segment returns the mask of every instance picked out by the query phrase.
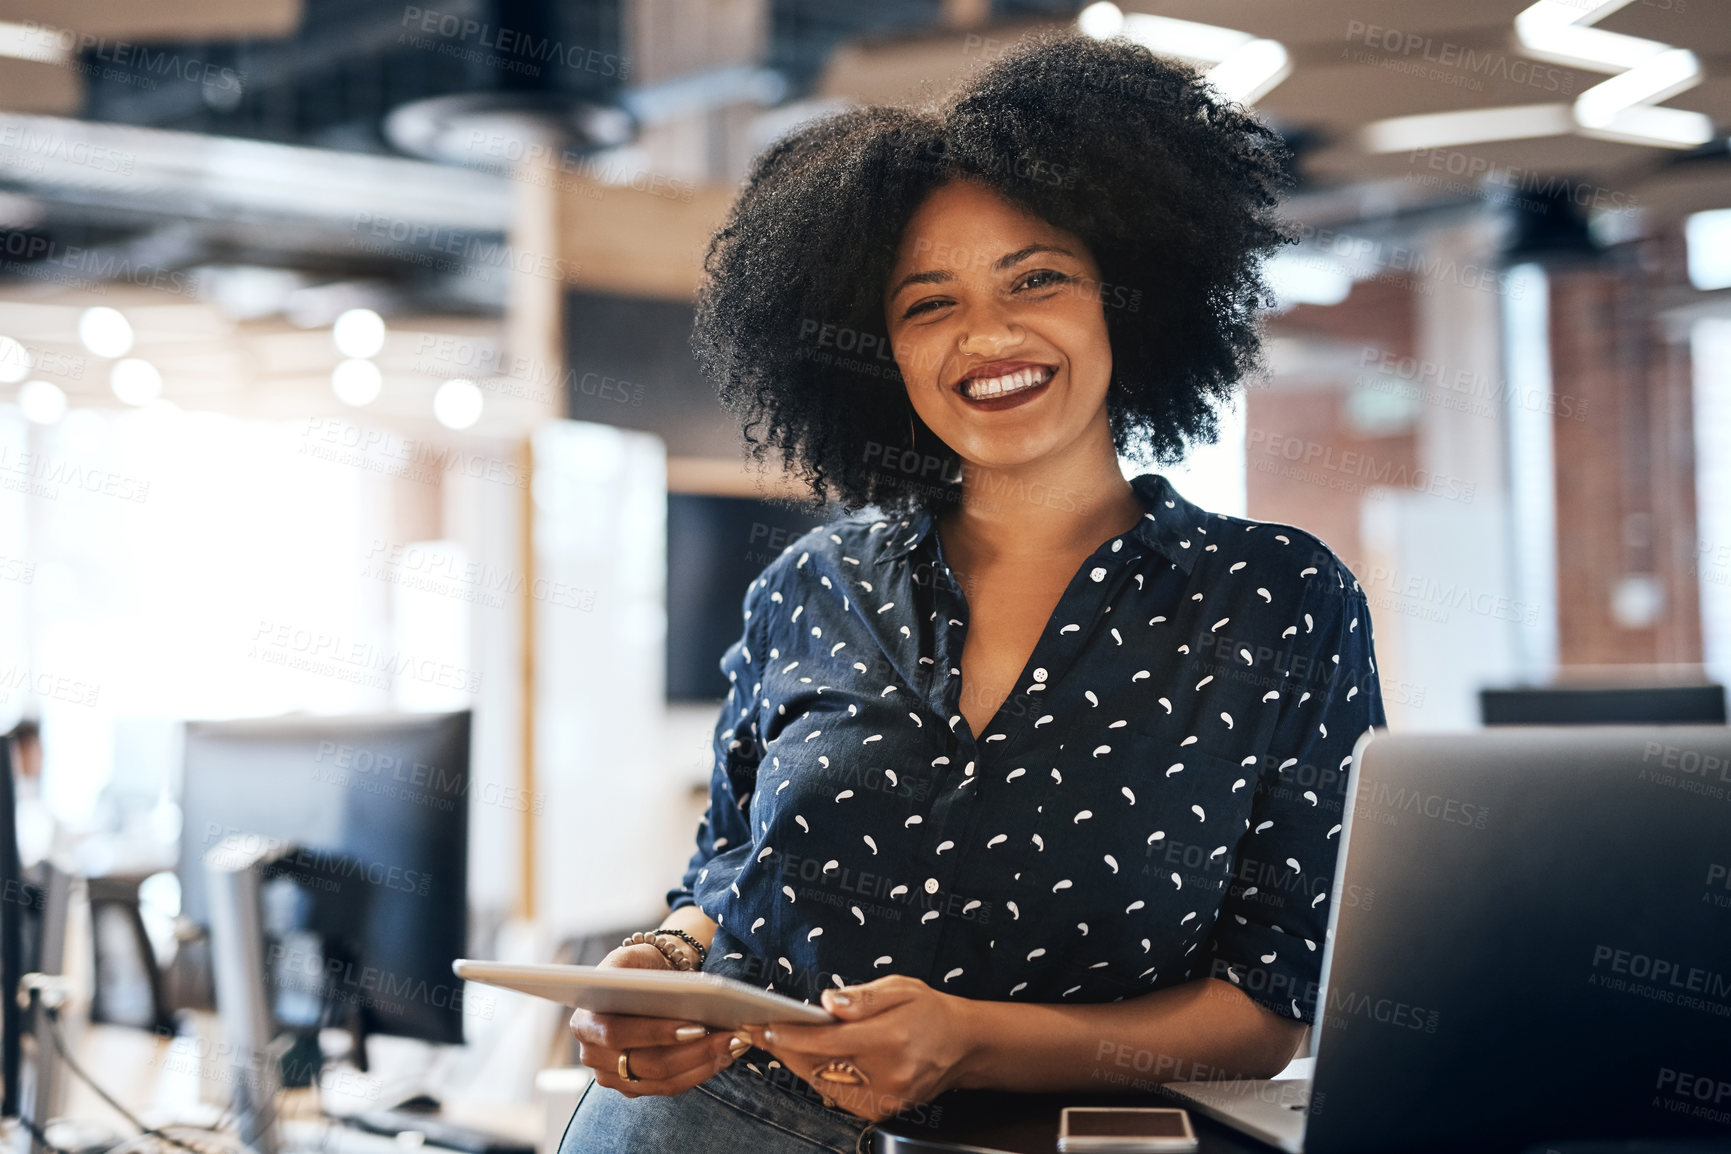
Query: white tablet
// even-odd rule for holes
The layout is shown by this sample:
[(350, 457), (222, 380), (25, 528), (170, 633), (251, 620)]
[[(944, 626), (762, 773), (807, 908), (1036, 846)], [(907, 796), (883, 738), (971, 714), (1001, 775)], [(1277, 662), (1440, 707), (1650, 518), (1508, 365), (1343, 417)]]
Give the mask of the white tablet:
[(453, 962), (453, 971), (459, 978), (518, 991), (593, 1012), (638, 1015), (701, 1023), (731, 1030), (743, 1025), (782, 1022), (830, 1024), (840, 1020), (822, 1008), (721, 975), (699, 972), (577, 965), (517, 964), (460, 959)]

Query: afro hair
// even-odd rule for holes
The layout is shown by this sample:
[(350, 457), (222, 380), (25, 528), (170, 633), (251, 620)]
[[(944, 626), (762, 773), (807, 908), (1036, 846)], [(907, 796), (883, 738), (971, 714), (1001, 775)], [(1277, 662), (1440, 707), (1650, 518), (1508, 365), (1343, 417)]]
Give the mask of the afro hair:
[[(1215, 409), (1261, 361), (1257, 309), (1270, 303), (1261, 268), (1267, 254), (1292, 239), (1275, 215), (1279, 194), (1290, 185), (1290, 154), (1281, 137), (1240, 106), (1224, 102), (1196, 70), (1121, 38), (1100, 41), (1066, 29), (1033, 33), (973, 76), (937, 108), (864, 106), (806, 122), (755, 157), (742, 189), (706, 251), (692, 334), (692, 349), (727, 410), (743, 418), (743, 437), (757, 463), (772, 444), (821, 506), (836, 498), (850, 512), (868, 504), (898, 516), (955, 502), (960, 496), (961, 461), (913, 412), (887, 334), (881, 296), (907, 222), (926, 195), (949, 180), (972, 179), (1085, 243), (1098, 263), (1113, 366), (1107, 413), (1115, 450), (1169, 464), (1217, 435)], [(910, 459), (939, 465), (908, 470), (885, 463)]]

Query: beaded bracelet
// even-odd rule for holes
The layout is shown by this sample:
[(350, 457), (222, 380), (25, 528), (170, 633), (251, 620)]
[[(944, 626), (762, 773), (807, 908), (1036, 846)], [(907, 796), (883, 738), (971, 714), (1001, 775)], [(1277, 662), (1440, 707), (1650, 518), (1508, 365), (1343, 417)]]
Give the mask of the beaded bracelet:
[[(707, 952), (702, 945), (680, 931), (658, 929), (649, 931), (638, 931), (622, 940), (621, 945), (651, 944), (661, 952), (671, 968), (684, 971), (700, 970), (705, 959)], [(696, 960), (692, 961), (692, 955), (681, 952), (678, 957), (658, 940), (662, 936), (679, 937), (696, 950)]]
[(677, 929), (667, 928), (659, 928), (649, 933), (671, 935), (681, 939), (690, 945), (697, 951), (700, 966), (707, 961), (707, 948), (688, 933)]
[(654, 932), (638, 931), (622, 940), (621, 945), (650, 944), (659, 951), (672, 969), (686, 971), (691, 971), (699, 968), (698, 964), (694, 964), (690, 954), (682, 950), (676, 952), (660, 942)]

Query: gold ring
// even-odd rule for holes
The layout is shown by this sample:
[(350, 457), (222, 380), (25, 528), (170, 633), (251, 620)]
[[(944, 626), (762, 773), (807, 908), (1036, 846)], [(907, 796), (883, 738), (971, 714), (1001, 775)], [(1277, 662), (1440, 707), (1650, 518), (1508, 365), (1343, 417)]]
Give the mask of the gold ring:
[(628, 1082), (636, 1082), (641, 1080), (638, 1076), (634, 1075), (630, 1069), (629, 1062), (629, 1050), (621, 1050), (617, 1065), (617, 1070), (620, 1077)]
[(812, 1075), (813, 1080), (846, 1085), (869, 1085), (869, 1078), (862, 1070), (849, 1060), (842, 1058), (833, 1058), (815, 1068)]

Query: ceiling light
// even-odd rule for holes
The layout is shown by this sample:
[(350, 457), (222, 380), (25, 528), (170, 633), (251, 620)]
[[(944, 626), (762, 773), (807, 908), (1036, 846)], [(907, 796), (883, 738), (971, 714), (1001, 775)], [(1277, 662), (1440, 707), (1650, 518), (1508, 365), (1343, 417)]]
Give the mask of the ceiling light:
[(0, 336), (0, 383), (14, 383), (22, 380), (29, 375), (31, 364), (30, 354), (19, 342), (8, 336)]
[(1122, 34), (1144, 45), (1156, 53), (1209, 63), (1220, 62), (1255, 38), (1248, 33), (1200, 23), (1142, 13), (1131, 13), (1124, 17)]
[(87, 351), (97, 356), (111, 358), (124, 357), (131, 349), (134, 342), (133, 328), (122, 313), (115, 309), (103, 306), (86, 309), (81, 315), (78, 324), (79, 339)]
[(1250, 33), (1208, 24), (1143, 13), (1124, 13), (1114, 4), (1103, 1), (1088, 5), (1077, 17), (1077, 27), (1084, 34), (1099, 40), (1121, 35), (1143, 45), (1156, 54), (1214, 66), (1205, 78), (1229, 101), (1251, 104), (1291, 74), (1290, 56), (1279, 42), (1255, 37)]
[(371, 309), (357, 308), (344, 311), (335, 321), (332, 332), (333, 339), (338, 349), (345, 357), (362, 358), (374, 356), (383, 348), (386, 332), (384, 320)]
[(1704, 291), (1731, 288), (1731, 208), (1692, 213), (1685, 220), (1688, 277), (1694, 288)]
[(1622, 110), (1608, 125), (1601, 127), (1580, 127), (1580, 133), (1586, 136), (1648, 146), (1690, 149), (1707, 144), (1713, 140), (1715, 131), (1711, 118), (1700, 113), (1679, 109), (1642, 105)]
[(345, 403), (354, 406), (364, 406), (377, 399), (382, 389), (382, 375), (378, 367), (369, 360), (351, 358), (341, 362), (332, 370), (331, 385), (336, 396)]
[(59, 387), (50, 382), (37, 379), (25, 382), (18, 392), (18, 403), (25, 419), (37, 424), (48, 425), (58, 422), (67, 410), (67, 396)]
[(1582, 126), (1602, 128), (1610, 126), (1621, 111), (1635, 106), (1655, 104), (1701, 83), (1702, 73), (1696, 54), (1684, 49), (1671, 49), (1653, 56), (1638, 66), (1606, 80), (1580, 93), (1574, 104), (1574, 116)]
[(145, 405), (161, 396), (163, 382), (160, 372), (150, 362), (136, 358), (126, 358), (115, 363), (110, 372), (110, 386), (115, 396), (125, 403), (133, 405)]
[(435, 392), (433, 406), (435, 418), (443, 425), (454, 430), (461, 430), (473, 426), (480, 417), (483, 406), (483, 395), (477, 385), (469, 380), (459, 378), (445, 381)]
[(1106, 0), (1100, 0), (1087, 6), (1077, 15), (1077, 27), (1083, 34), (1096, 39), (1107, 39), (1121, 32), (1124, 21), (1124, 15), (1117, 5)]
[(1516, 15), (1514, 22), (1516, 37), (1525, 53), (1548, 62), (1603, 72), (1618, 72), (1632, 68), (1667, 48), (1663, 43), (1586, 26), (1626, 4), (1630, 0), (1604, 0), (1584, 4), (1569, 0), (1540, 0)]
[(58, 65), (68, 64), (72, 57), (70, 46), (74, 38), (70, 32), (63, 34), (59, 30), (36, 25), (11, 22), (0, 22), (0, 56)]
[(1260, 38), (1249, 41), (1215, 66), (1207, 75), (1208, 81), (1229, 100), (1247, 105), (1254, 103), (1288, 77), (1292, 71), (1290, 56), (1278, 41)]
[(1396, 117), (1370, 122), (1359, 130), (1360, 144), (1366, 152), (1385, 153), (1456, 146), (1460, 144), (1539, 137), (1570, 133), (1576, 126), (1570, 107), (1564, 104), (1542, 104)]
[(1517, 39), (1525, 53), (1547, 62), (1617, 74), (1579, 94), (1572, 108), (1576, 129), (1584, 135), (1650, 146), (1692, 148), (1712, 140), (1714, 124), (1703, 114), (1676, 109), (1661, 109), (1652, 106), (1699, 83), (1703, 76), (1695, 54), (1655, 41), (1588, 26), (1624, 6), (1631, 0), (1539, 0), (1516, 15), (1514, 23)]

